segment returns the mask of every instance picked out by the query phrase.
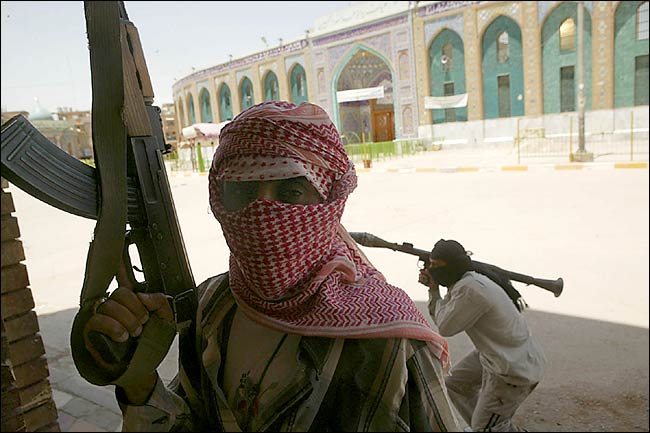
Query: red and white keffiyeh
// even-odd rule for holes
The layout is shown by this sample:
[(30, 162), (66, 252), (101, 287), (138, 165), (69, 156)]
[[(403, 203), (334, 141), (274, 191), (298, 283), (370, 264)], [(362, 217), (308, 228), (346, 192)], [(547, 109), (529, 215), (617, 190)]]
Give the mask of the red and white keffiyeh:
[[(322, 108), (306, 102), (299, 106), (286, 102), (271, 101), (256, 105), (244, 111), (222, 129), (209, 176), (210, 205), (220, 224), (231, 251), (230, 264), (230, 286), (239, 307), (253, 320), (278, 331), (308, 336), (351, 338), (402, 337), (427, 341), (437, 357), (446, 365), (448, 357), (447, 341), (433, 331), (408, 295), (402, 290), (386, 282), (382, 274), (375, 269), (341, 225), (340, 221), (348, 195), (355, 189), (357, 179), (353, 164), (348, 158), (336, 128)], [(322, 203), (301, 205), (258, 199), (241, 210), (226, 211), (222, 204), (221, 182), (294, 178), (304, 175), (316, 188), (324, 199)]]

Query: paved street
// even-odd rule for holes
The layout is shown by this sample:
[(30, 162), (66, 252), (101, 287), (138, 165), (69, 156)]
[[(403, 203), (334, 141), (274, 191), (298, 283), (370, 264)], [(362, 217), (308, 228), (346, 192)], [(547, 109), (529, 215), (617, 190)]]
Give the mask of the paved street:
[[(348, 201), (343, 223), (349, 231), (366, 231), (392, 242), (412, 242), (415, 247), (429, 250), (439, 238), (456, 239), (473, 252), (476, 260), (492, 263), (509, 270), (547, 279), (564, 278), (565, 288), (559, 299), (541, 288), (514, 283), (530, 304), (530, 324), (546, 349), (550, 364), (547, 376), (519, 413), (531, 428), (540, 431), (648, 431), (648, 379), (649, 195), (648, 168), (620, 169), (611, 164), (586, 164), (582, 170), (562, 170), (536, 160), (527, 171), (501, 171), (496, 166), (513, 162), (487, 158), (470, 161), (481, 169), (476, 171), (430, 170), (426, 167), (468, 166), (467, 161), (445, 160), (434, 152), (417, 159), (377, 162), (372, 170), (359, 172), (359, 185)], [(47, 354), (62, 431), (114, 431), (120, 428), (120, 418), (111, 387), (99, 388), (87, 384), (77, 374), (70, 357), (68, 340), (70, 325), (76, 311), (88, 246), (95, 222), (70, 215), (37, 201), (11, 186), (29, 274)], [(197, 282), (227, 269), (227, 249), (217, 222), (208, 210), (207, 176), (173, 176), (173, 191), (191, 265)], [(417, 284), (417, 258), (388, 249), (363, 249), (390, 282), (404, 288), (425, 312), (426, 288)], [(452, 360), (459, 359), (470, 347), (465, 336), (451, 337)], [(173, 377), (176, 351), (172, 350), (160, 370), (166, 381)], [(616, 417), (623, 407), (634, 416)]]

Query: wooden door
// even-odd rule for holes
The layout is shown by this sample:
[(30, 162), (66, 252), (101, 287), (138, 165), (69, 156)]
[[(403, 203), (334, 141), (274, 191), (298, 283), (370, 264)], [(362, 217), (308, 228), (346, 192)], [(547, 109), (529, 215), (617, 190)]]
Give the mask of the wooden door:
[(394, 113), (391, 111), (381, 111), (379, 112), (373, 112), (373, 141), (376, 142), (392, 141), (395, 137), (394, 130)]

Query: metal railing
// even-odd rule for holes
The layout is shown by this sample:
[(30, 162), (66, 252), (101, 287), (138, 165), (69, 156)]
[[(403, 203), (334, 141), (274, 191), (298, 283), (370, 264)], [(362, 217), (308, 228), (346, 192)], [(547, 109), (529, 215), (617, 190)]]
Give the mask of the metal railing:
[[(577, 123), (573, 117), (569, 117), (567, 130), (550, 134), (542, 127), (533, 125), (523, 128), (518, 118), (517, 125), (517, 134), (515, 138), (515, 144), (519, 161), (523, 158), (546, 157), (565, 157), (569, 162), (574, 161), (574, 156), (578, 150), (578, 138)], [(630, 113), (629, 127), (610, 131), (585, 134), (585, 150), (593, 155), (594, 159), (612, 155), (629, 157), (630, 162), (636, 159), (648, 159), (649, 149), (649, 128), (635, 128), (633, 113)]]
[(367, 168), (370, 164), (365, 161), (378, 161), (415, 155), (426, 150), (431, 150), (430, 146), (427, 145), (427, 141), (423, 139), (400, 139), (398, 140), (379, 142), (355, 143), (345, 145), (346, 152), (351, 160), (355, 163), (363, 162)]

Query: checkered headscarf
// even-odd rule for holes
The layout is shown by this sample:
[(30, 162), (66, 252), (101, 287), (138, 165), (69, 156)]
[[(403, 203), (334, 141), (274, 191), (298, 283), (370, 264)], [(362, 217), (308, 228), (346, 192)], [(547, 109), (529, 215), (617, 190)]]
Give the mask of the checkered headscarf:
[[(340, 221), (348, 195), (355, 189), (357, 180), (353, 164), (348, 158), (338, 133), (328, 116), (320, 107), (305, 102), (298, 106), (291, 103), (272, 101), (256, 105), (244, 111), (222, 129), (209, 176), (210, 205), (220, 224), (231, 251), (230, 266), (230, 287), (240, 308), (255, 321), (279, 331), (301, 335), (349, 338), (404, 337), (428, 341), (434, 352), (445, 364), (447, 359), (447, 342), (433, 331), (406, 292), (387, 283), (384, 278), (370, 263), (341, 225)], [(240, 210), (226, 211), (222, 204), (221, 182), (294, 178), (305, 175), (323, 197), (321, 204), (299, 205), (259, 199)]]

